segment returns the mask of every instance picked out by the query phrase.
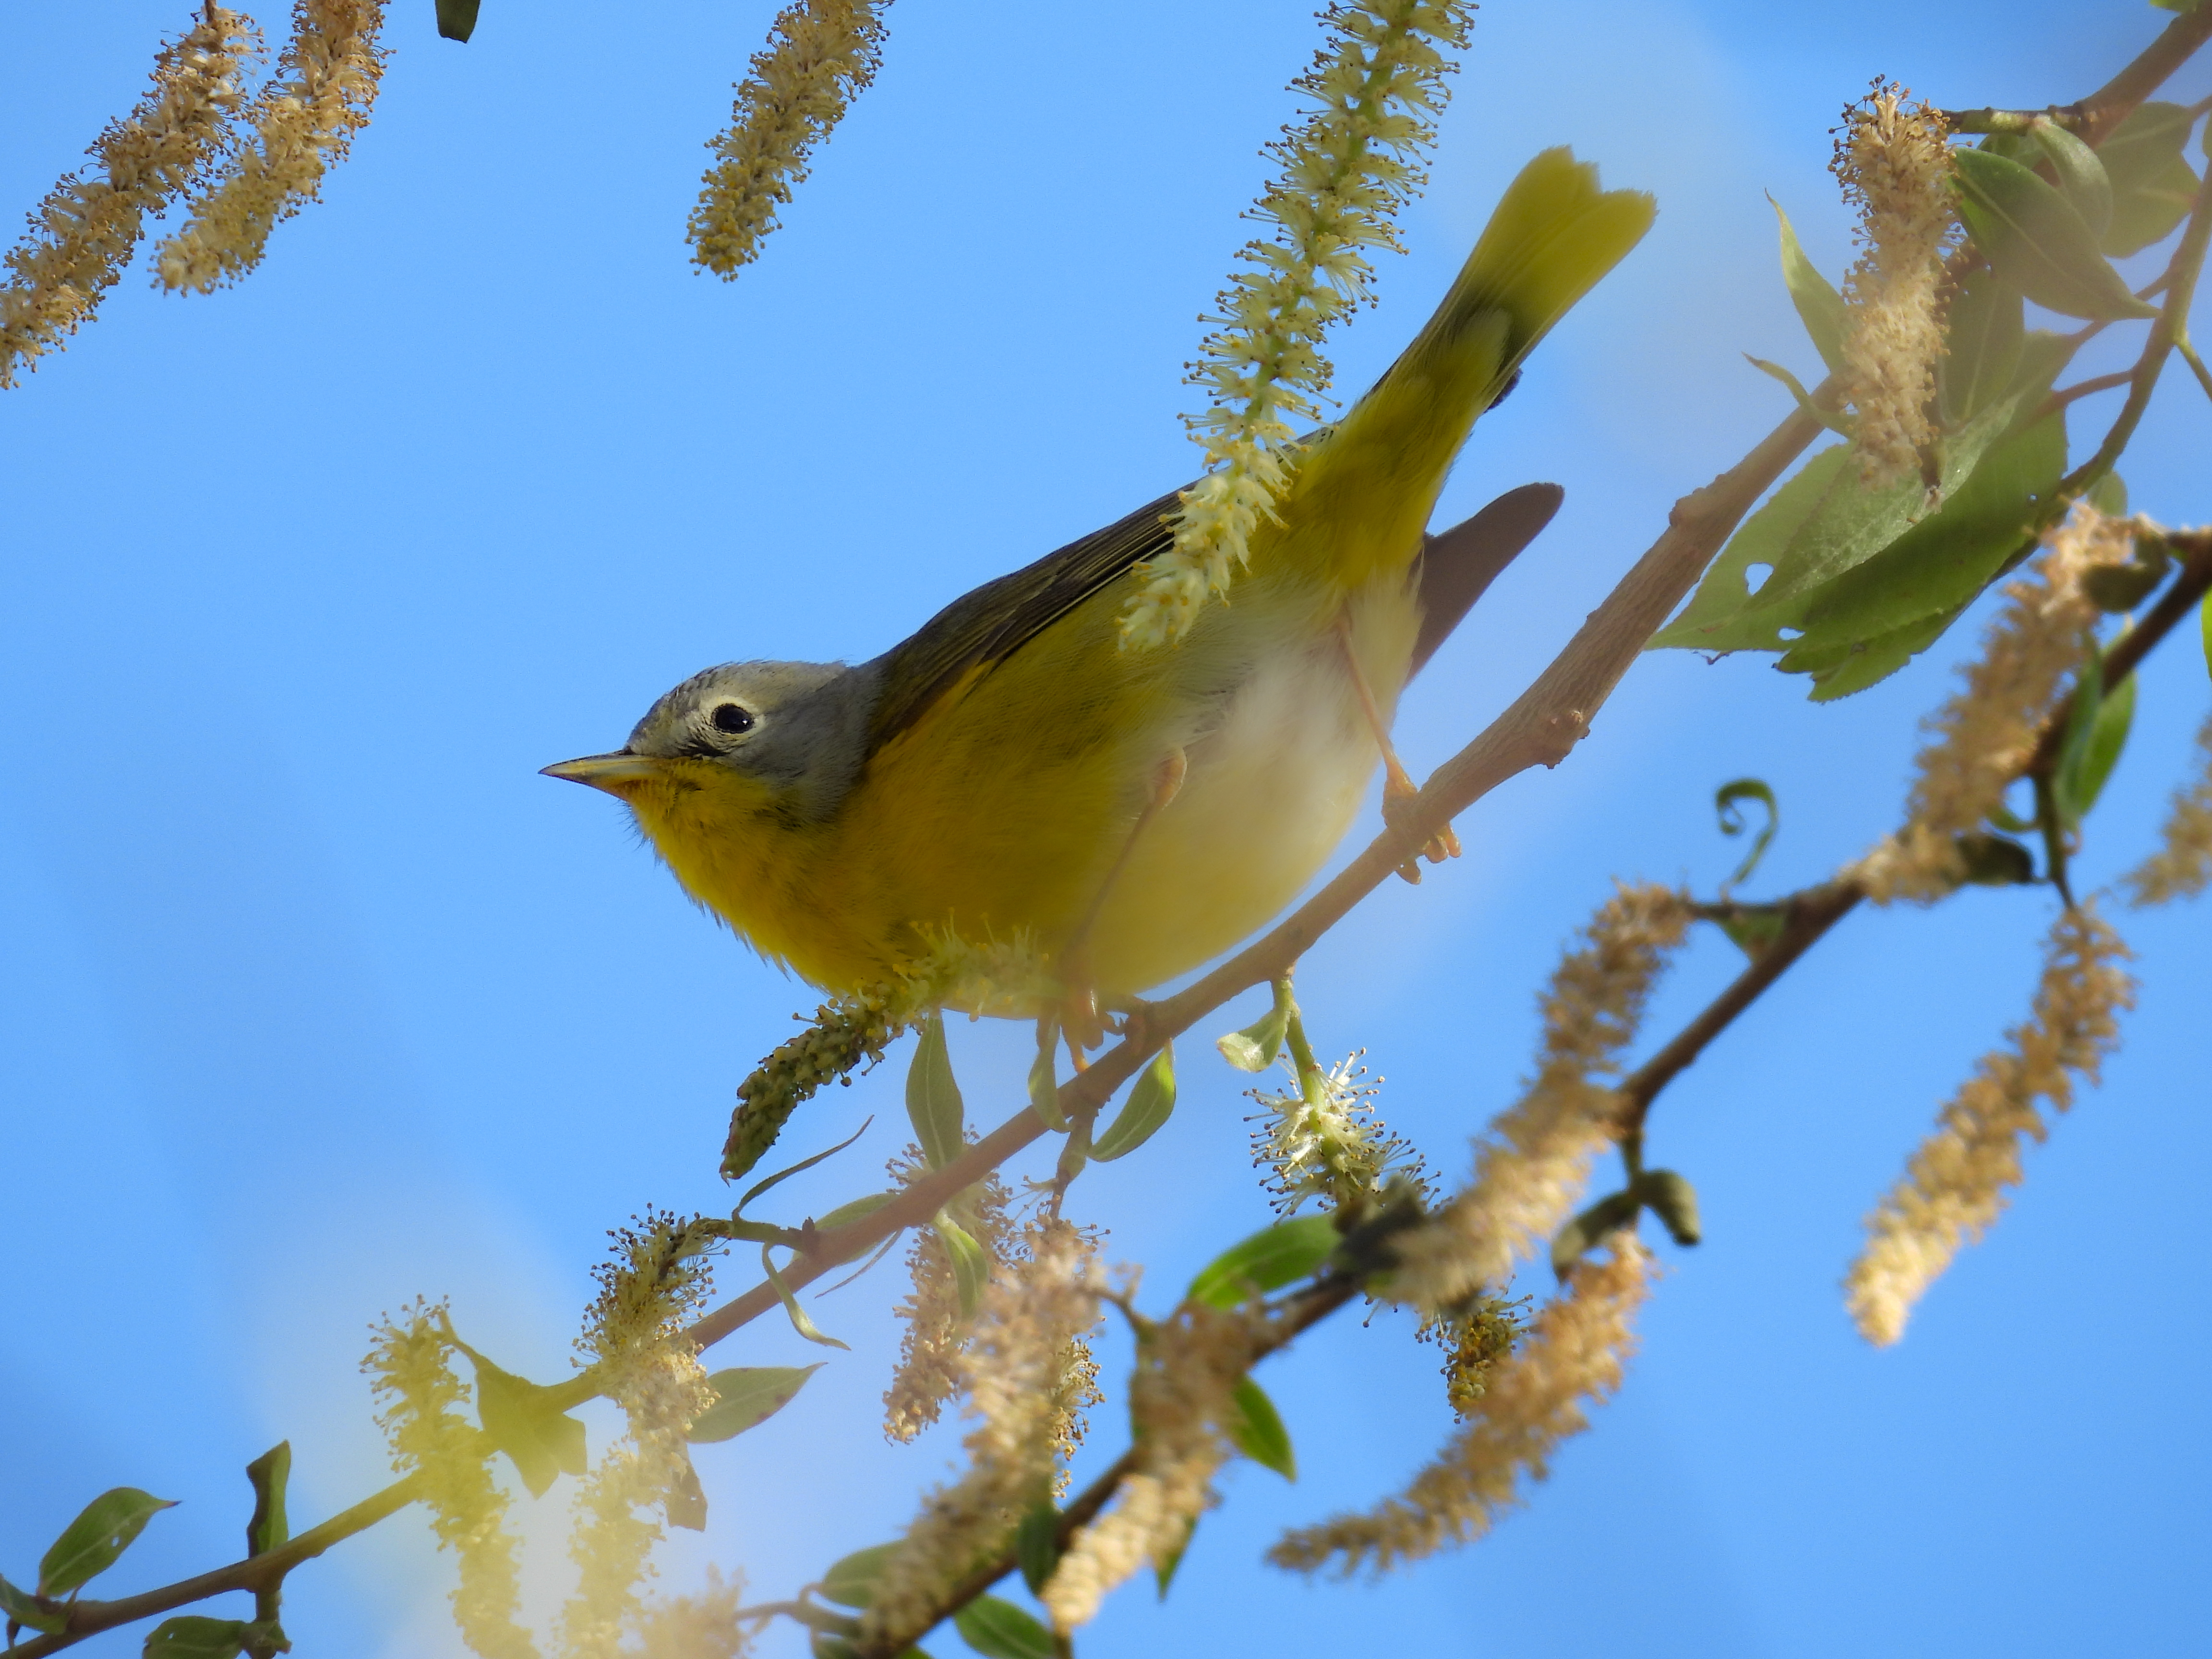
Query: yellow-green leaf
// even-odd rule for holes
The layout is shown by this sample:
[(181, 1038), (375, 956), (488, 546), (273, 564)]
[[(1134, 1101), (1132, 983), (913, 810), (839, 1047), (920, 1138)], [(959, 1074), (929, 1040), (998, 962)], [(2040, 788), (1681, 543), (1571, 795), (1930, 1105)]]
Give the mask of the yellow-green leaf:
[(2097, 237), (2075, 208), (2061, 192), (2025, 165), (1987, 150), (1954, 150), (1954, 170), (1960, 185), (1960, 212), (1978, 247), (1998, 274), (2034, 301), (2068, 316), (2106, 321), (2154, 316), (2154, 309), (2136, 298), (2099, 248)]
[(708, 1379), (716, 1395), (715, 1402), (691, 1424), (687, 1437), (693, 1443), (705, 1443), (726, 1441), (773, 1416), (793, 1400), (822, 1364), (801, 1367), (769, 1366), (732, 1368), (713, 1373)]
[(174, 1504), (136, 1488), (113, 1488), (94, 1499), (69, 1525), (46, 1553), (40, 1563), (37, 1594), (51, 1597), (65, 1596), (110, 1567), (137, 1537), (154, 1514)]
[(1245, 1238), (1218, 1256), (1195, 1276), (1187, 1291), (1188, 1300), (1221, 1309), (1233, 1309), (1255, 1295), (1262, 1295), (1317, 1273), (1334, 1251), (1341, 1236), (1327, 1216), (1310, 1216), (1285, 1220)]
[(1049, 1631), (1038, 1620), (1018, 1606), (988, 1594), (977, 1598), (954, 1614), (955, 1627), (966, 1644), (986, 1659), (1056, 1659), (1059, 1650)]
[(1294, 1482), (1297, 1477), (1294, 1448), (1277, 1407), (1258, 1383), (1248, 1376), (1240, 1381), (1231, 1395), (1231, 1414), (1224, 1425), (1232, 1441), (1246, 1456)]
[(1089, 1156), (1096, 1161), (1112, 1161), (1127, 1154), (1146, 1142), (1166, 1122), (1176, 1104), (1176, 1084), (1172, 1046), (1163, 1048), (1138, 1077), (1121, 1110), (1091, 1147)]
[(1842, 343), (1846, 323), (1846, 307), (1839, 292), (1817, 269), (1804, 252), (1786, 212), (1770, 194), (1769, 200), (1778, 220), (1783, 274), (1790, 299), (1820, 357), (1830, 373), (1839, 372), (1843, 366)]
[(906, 1097), (909, 1115), (926, 1162), (931, 1169), (943, 1168), (965, 1150), (964, 1106), (949, 1059), (942, 1014), (933, 1014), (921, 1026), (916, 1049), (908, 1074)]

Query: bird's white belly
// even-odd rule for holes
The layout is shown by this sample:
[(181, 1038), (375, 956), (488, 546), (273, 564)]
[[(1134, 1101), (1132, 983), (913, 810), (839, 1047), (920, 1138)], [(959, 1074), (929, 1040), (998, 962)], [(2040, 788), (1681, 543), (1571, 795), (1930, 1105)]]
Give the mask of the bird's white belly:
[[(1216, 725), (1187, 747), (1188, 769), (1178, 793), (1139, 834), (1127, 865), (1108, 895), (1092, 936), (1091, 966), (1099, 989), (1109, 996), (1147, 989), (1226, 950), (1267, 923), (1304, 887), (1340, 841), (1358, 810), (1380, 753), (1338, 636), (1331, 632), (1266, 659), (1233, 696)], [(1355, 647), (1384, 721), (1390, 718), (1405, 673), (1419, 617), (1409, 600), (1395, 595), (1353, 606)]]

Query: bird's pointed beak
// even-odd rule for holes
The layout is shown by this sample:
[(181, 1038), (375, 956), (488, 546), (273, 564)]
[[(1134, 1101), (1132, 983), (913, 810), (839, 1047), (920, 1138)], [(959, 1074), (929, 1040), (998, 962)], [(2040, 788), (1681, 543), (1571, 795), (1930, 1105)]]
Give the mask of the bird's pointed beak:
[(651, 778), (658, 770), (658, 762), (651, 757), (637, 755), (626, 750), (562, 762), (540, 769), (541, 775), (576, 782), (619, 794), (624, 785)]

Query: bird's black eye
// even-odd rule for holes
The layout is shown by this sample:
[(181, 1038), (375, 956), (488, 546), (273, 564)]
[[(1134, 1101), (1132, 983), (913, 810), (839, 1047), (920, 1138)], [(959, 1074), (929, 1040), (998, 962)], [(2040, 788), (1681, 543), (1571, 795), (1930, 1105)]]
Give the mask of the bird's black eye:
[(755, 724), (754, 716), (742, 706), (734, 702), (723, 702), (714, 708), (710, 716), (712, 725), (720, 732), (732, 735), (742, 734), (750, 730)]

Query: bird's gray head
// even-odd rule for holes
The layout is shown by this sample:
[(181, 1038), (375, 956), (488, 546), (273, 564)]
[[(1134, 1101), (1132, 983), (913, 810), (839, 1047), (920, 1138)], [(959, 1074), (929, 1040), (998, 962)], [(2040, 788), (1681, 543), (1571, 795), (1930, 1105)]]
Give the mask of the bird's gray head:
[(832, 811), (858, 773), (878, 675), (872, 669), (800, 662), (757, 661), (721, 665), (693, 676), (662, 696), (634, 729), (622, 753), (659, 761), (684, 757), (715, 762), (770, 786), (789, 807), (811, 818)]

